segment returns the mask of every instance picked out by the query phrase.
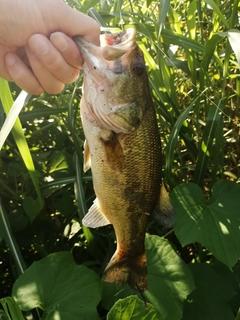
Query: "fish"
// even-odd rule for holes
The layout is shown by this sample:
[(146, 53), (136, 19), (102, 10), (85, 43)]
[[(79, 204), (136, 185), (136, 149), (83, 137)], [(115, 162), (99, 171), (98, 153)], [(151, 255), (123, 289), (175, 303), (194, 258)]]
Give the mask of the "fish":
[[(97, 46), (78, 36), (73, 37), (84, 59), (83, 70), (83, 93), (80, 103), (81, 119), (86, 140), (84, 146), (84, 172), (91, 168), (94, 188), (96, 198), (82, 222), (85, 227), (96, 228), (112, 224), (116, 235), (117, 249), (104, 271), (102, 278), (108, 282), (114, 282), (122, 286), (127, 284), (134, 289), (143, 292), (148, 289), (146, 252), (144, 245), (146, 230), (153, 212), (158, 216), (162, 214), (164, 224), (168, 224), (168, 211), (172, 211), (169, 197), (164, 189), (162, 181), (161, 144), (156, 114), (151, 95), (143, 53), (136, 42), (136, 30), (131, 28), (117, 33), (100, 35), (101, 46)], [(161, 194), (162, 192), (165, 204), (161, 205)], [(170, 212), (170, 226), (174, 220)]]

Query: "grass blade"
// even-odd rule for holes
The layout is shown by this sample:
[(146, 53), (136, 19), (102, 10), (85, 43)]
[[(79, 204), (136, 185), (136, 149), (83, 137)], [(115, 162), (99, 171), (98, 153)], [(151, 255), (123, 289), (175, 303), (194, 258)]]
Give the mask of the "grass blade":
[(222, 37), (228, 36), (227, 37), (232, 48), (236, 56), (238, 63), (239, 69), (240, 67), (240, 45), (239, 47), (240, 39), (240, 31), (238, 30), (233, 29), (226, 32), (219, 32), (218, 35)]
[(31, 95), (27, 94), (25, 91), (21, 91), (21, 92), (17, 98), (14, 102), (8, 113), (7, 117), (1, 129), (0, 134), (0, 151), (2, 147), (15, 123), (20, 112), (25, 104), (30, 99)]
[(204, 130), (202, 139), (201, 143), (199, 147), (198, 159), (196, 164), (194, 176), (194, 182), (200, 185), (201, 186), (205, 177), (207, 171), (208, 161), (210, 157), (213, 157), (213, 140), (215, 139), (216, 135), (216, 130), (219, 125), (219, 121), (221, 121), (222, 116), (222, 112), (221, 108), (222, 100), (220, 100), (218, 106), (210, 106), (209, 112), (208, 113), (206, 126)]
[(158, 25), (159, 23), (158, 41), (159, 41), (161, 32), (162, 30), (162, 28), (164, 24), (166, 17), (170, 4), (170, 0), (162, 0), (161, 2), (160, 0), (159, 9), (159, 20)]
[(191, 104), (182, 113), (177, 120), (170, 134), (168, 143), (166, 147), (166, 176), (169, 183), (174, 184), (174, 183), (171, 178), (172, 174), (171, 176), (172, 165), (174, 158), (174, 151), (176, 147), (178, 139), (179, 132), (183, 124), (189, 113), (193, 107), (200, 97), (201, 96), (197, 96)]
[(8, 320), (23, 320), (26, 318), (24, 318), (22, 313), (18, 305), (15, 300), (11, 297), (6, 297), (0, 300), (0, 301), (5, 312), (8, 318)]
[(215, 14), (219, 15), (217, 16), (219, 17), (226, 28), (229, 29), (229, 24), (225, 18), (224, 17), (216, 3), (212, 0), (204, 0), (204, 2), (206, 2), (209, 6), (213, 8)]
[(11, 255), (13, 259), (14, 260), (18, 275), (22, 274), (26, 268), (26, 266), (19, 248), (15, 240), (11, 230), (7, 215), (5, 213), (0, 198), (0, 220), (1, 230), (2, 236), (5, 240), (11, 253)]
[[(13, 121), (15, 123), (12, 129), (12, 133), (22, 158), (23, 162), (24, 162), (32, 181), (39, 199), (40, 207), (42, 208), (44, 202), (41, 193), (39, 184), (34, 165), (33, 161), (26, 139), (24, 135), (22, 126), (20, 121), (17, 117), (16, 122), (14, 118), (17, 115), (14, 110), (12, 115), (13, 119), (9, 118), (10, 125)], [(2, 102), (5, 112), (7, 115), (10, 111), (14, 103), (9, 87), (8, 82), (0, 78), (0, 98)], [(19, 111), (22, 102), (28, 97), (24, 93), (21, 97), (19, 104), (19, 106), (17, 101), (16, 107)]]

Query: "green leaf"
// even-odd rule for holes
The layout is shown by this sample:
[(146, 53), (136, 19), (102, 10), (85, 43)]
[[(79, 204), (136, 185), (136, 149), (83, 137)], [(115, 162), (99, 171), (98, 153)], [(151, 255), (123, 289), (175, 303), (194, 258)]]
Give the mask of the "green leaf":
[(24, 320), (24, 318), (20, 309), (15, 300), (11, 297), (6, 297), (0, 300), (0, 301), (2, 305), (5, 312), (5, 315), (3, 315), (2, 318), (0, 313), (0, 319), (7, 320)]
[(226, 32), (219, 32), (218, 35), (222, 37), (227, 36), (231, 46), (236, 56), (238, 63), (239, 69), (240, 67), (240, 49), (239, 45), (240, 41), (240, 31), (236, 29), (233, 29)]
[(214, 0), (204, 0), (204, 2), (206, 2), (209, 6), (213, 8), (215, 14), (219, 15), (217, 16), (219, 17), (226, 28), (229, 29), (229, 25), (226, 19), (225, 19), (218, 6), (217, 3), (214, 2)]
[(236, 320), (240, 320), (240, 307), (237, 314), (237, 315), (235, 319)]
[(28, 217), (29, 217), (30, 221), (33, 221), (38, 214), (39, 214), (42, 209), (42, 205), (40, 201), (39, 202), (39, 198), (33, 199), (33, 197), (29, 196), (27, 197), (25, 197), (23, 201), (23, 206), (24, 210)]
[(102, 291), (102, 295), (101, 304), (105, 309), (110, 310), (113, 306), (118, 300), (123, 299), (129, 296), (137, 295), (139, 293), (138, 292), (134, 290), (128, 285), (127, 285), (123, 287), (115, 283), (111, 283), (103, 281)]
[(5, 312), (1, 309), (0, 310), (0, 320), (9, 320), (9, 318)]
[(213, 147), (214, 143), (218, 138), (217, 134), (217, 129), (221, 128), (220, 124), (222, 120), (222, 110), (223, 100), (220, 100), (217, 106), (216, 104), (210, 107), (207, 117), (207, 121), (204, 130), (201, 142), (198, 153), (198, 159), (196, 164), (194, 176), (194, 180), (197, 184), (202, 185), (204, 179), (208, 168), (208, 162), (210, 157), (213, 157), (213, 151), (214, 153)]
[(235, 318), (232, 308), (231, 303), (230, 305), (231, 300), (236, 294), (232, 286), (225, 277), (220, 275), (212, 269), (209, 265), (205, 264), (193, 264), (189, 266), (191, 270), (195, 280), (196, 288), (189, 296), (184, 306), (183, 320), (227, 320), (234, 320)]
[(171, 181), (171, 174), (172, 166), (174, 158), (174, 150), (175, 150), (178, 139), (179, 132), (184, 122), (188, 116), (190, 111), (191, 111), (197, 101), (199, 100), (200, 96), (198, 96), (192, 102), (182, 113), (177, 120), (172, 129), (166, 149), (166, 169), (165, 167), (166, 172), (166, 176), (167, 176), (169, 181)]
[(207, 201), (201, 189), (198, 185), (191, 183), (187, 184), (185, 183), (178, 186), (174, 189), (171, 195), (172, 202), (178, 216), (178, 220), (174, 227), (175, 232), (182, 246), (195, 242), (199, 242), (210, 250), (215, 256), (219, 260), (225, 264), (230, 268), (236, 263), (240, 255), (240, 218), (239, 214), (240, 200), (240, 185), (227, 180), (219, 180), (212, 186), (212, 195), (209, 201)]
[(149, 289), (142, 294), (147, 298), (147, 300), (155, 306), (161, 316), (160, 320), (177, 320), (182, 318), (183, 301), (194, 288), (194, 285), (191, 273), (185, 263), (180, 259), (179, 255), (175, 252), (170, 243), (166, 240), (157, 236), (146, 236), (145, 246), (147, 251), (148, 279), (148, 283)]
[[(201, 60), (201, 65), (203, 69), (203, 70), (207, 71), (209, 66), (209, 64), (214, 54), (214, 52), (218, 43), (221, 39), (221, 38), (218, 34), (214, 34), (211, 39), (207, 41), (205, 50), (202, 61)], [(222, 65), (222, 63), (220, 59), (218, 59), (218, 62), (221, 67)]]
[[(35, 168), (33, 161), (24, 133), (21, 123), (19, 118), (16, 119), (16, 115), (20, 112), (19, 108), (21, 108), (25, 102), (29, 97), (25, 95), (25, 92), (23, 92), (15, 106), (16, 112), (11, 113), (11, 109), (14, 103), (12, 97), (9, 87), (8, 82), (0, 78), (0, 98), (2, 102), (4, 110), (7, 115), (9, 112), (11, 117), (8, 117), (9, 123), (8, 129), (12, 124), (11, 119), (16, 120), (14, 126), (13, 125), (12, 132), (13, 136), (15, 140), (17, 146), (22, 157), (24, 163), (28, 171), (31, 178), (40, 202), (43, 208), (44, 201), (42, 197), (38, 180)], [(4, 136), (2, 141), (3, 143), (5, 138)]]
[[(0, 151), (2, 147), (10, 132), (13, 127), (16, 120), (17, 120), (18, 116), (24, 105), (30, 99), (31, 95), (27, 94), (25, 91), (21, 91), (21, 92), (17, 98), (12, 105), (11, 109), (10, 109), (6, 119), (0, 132)], [(13, 102), (11, 98), (11, 97), (10, 93), (7, 99), (9, 104)], [(4, 97), (6, 95), (2, 95), (3, 97), (3, 101), (5, 100)], [(0, 80), (0, 81), (4, 81), (2, 80)]]
[(48, 320), (56, 319), (67, 320), (75, 320), (84, 319), (99, 320), (96, 308), (100, 300), (101, 284), (100, 278), (92, 271), (84, 266), (76, 265), (70, 252), (61, 252), (52, 254), (41, 260), (33, 263), (15, 283), (13, 287), (13, 296), (16, 301), (22, 310), (26, 311), (35, 308), (40, 308), (44, 311), (44, 315), (43, 319)]
[(16, 268), (19, 275), (23, 273), (26, 268), (26, 266), (22, 256), (21, 252), (12, 232), (9, 221), (9, 217), (5, 212), (2, 204), (1, 197), (0, 200), (0, 237), (4, 238), (9, 249)]
[(141, 300), (136, 296), (130, 296), (124, 299), (120, 299), (115, 303), (113, 307), (109, 312), (107, 316), (107, 320), (127, 320), (131, 319), (132, 320), (158, 320), (159, 316), (157, 315), (157, 311), (155, 307), (149, 303), (145, 305), (143, 301)]
[(165, 21), (166, 17), (170, 4), (170, 0), (163, 0), (159, 2), (159, 19), (158, 23), (159, 27), (158, 40), (159, 40), (161, 32), (162, 29)]

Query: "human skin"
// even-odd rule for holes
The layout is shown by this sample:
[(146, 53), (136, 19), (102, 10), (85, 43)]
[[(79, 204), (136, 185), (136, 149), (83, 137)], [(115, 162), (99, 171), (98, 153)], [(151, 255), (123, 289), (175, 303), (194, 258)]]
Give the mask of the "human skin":
[(73, 82), (78, 76), (83, 60), (75, 43), (70, 37), (78, 35), (99, 46), (99, 25), (91, 18), (80, 12), (73, 9), (62, 0), (0, 0), (0, 77), (9, 81), (13, 81), (24, 90), (34, 95), (38, 95), (45, 91), (52, 94), (58, 93), (62, 91), (65, 84)]

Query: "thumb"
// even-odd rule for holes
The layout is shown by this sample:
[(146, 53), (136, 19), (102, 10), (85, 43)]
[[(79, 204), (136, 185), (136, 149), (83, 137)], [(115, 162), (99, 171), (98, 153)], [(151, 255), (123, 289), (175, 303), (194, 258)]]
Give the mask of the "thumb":
[(100, 27), (96, 21), (90, 17), (78, 11), (73, 9), (65, 3), (63, 1), (63, 4), (58, 12), (59, 26), (60, 31), (61, 31), (69, 36), (73, 36), (77, 35), (81, 36), (86, 40), (95, 44), (95, 45), (99, 45)]

